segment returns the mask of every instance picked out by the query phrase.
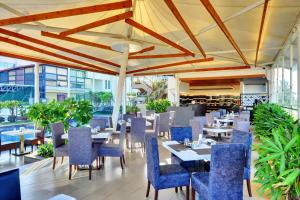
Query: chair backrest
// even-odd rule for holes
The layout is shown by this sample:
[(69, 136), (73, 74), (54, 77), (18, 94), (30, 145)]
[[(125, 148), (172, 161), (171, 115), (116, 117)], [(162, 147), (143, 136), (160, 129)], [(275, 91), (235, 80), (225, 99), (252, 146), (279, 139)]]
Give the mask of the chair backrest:
[(246, 163), (245, 167), (248, 169), (248, 173), (245, 174), (246, 178), (250, 178), (251, 159), (252, 145), (252, 143), (253, 137), (251, 132), (247, 132), (234, 129), (233, 129), (231, 141), (231, 143), (240, 143), (245, 145), (246, 149)]
[(124, 143), (126, 131), (126, 122), (124, 122), (126, 121), (122, 122), (120, 126), (121, 126), (120, 130), (119, 141), (119, 145), (120, 149), (122, 149), (123, 151), (124, 147)]
[(163, 113), (159, 113), (159, 124), (158, 122), (159, 129), (159, 133), (164, 132), (168, 132), (170, 128), (169, 122), (170, 118), (170, 114), (169, 112), (165, 112)]
[(147, 134), (145, 137), (146, 158), (147, 160), (147, 177), (148, 179), (152, 184), (155, 188), (158, 185), (160, 172), (159, 161), (159, 155), (157, 138), (153, 135)]
[(190, 120), (190, 125), (192, 128), (192, 137), (193, 141), (198, 141), (199, 137), (199, 134), (203, 134), (203, 126), (200, 121), (200, 118), (199, 117), (195, 118), (197, 117), (194, 118)]
[(137, 112), (137, 117), (139, 118), (143, 117), (141, 112)]
[(136, 142), (144, 142), (145, 133), (146, 127), (146, 119), (144, 118), (132, 118), (131, 121), (131, 139)]
[(175, 121), (175, 115), (176, 111), (169, 111), (169, 116), (170, 114), (169, 118), (170, 120), (170, 124), (173, 125)]
[(44, 128), (40, 128), (36, 130), (40, 130), (40, 132), (36, 133), (36, 137), (39, 138), (44, 139), (45, 135), (45, 129)]
[(220, 118), (221, 117), (221, 113), (218, 111), (212, 111), (211, 113), (214, 118)]
[(250, 121), (237, 121), (234, 128), (237, 130), (248, 132), (249, 132), (250, 128)]
[(95, 128), (99, 127), (100, 129), (104, 129), (106, 128), (106, 124), (107, 120), (103, 118), (94, 118), (90, 120), (89, 124), (91, 128)]
[(239, 118), (244, 120), (245, 121), (249, 121), (250, 119), (250, 113), (246, 112), (241, 112), (239, 116)]
[(196, 111), (192, 110), (192, 107), (178, 107), (176, 111), (175, 116), (174, 125), (183, 126), (189, 126), (189, 120), (191, 119), (195, 116), (195, 112)]
[(154, 112), (156, 111), (151, 110), (146, 110), (146, 116), (150, 116), (156, 113)]
[(19, 175), (19, 169), (14, 169), (12, 170), (0, 173), (0, 186), (1, 184), (0, 191), (0, 199), (7, 200), (21, 200), (20, 182)]
[(200, 123), (202, 126), (207, 125), (207, 120), (206, 116), (200, 116), (199, 119)]
[(126, 120), (124, 121), (128, 122), (128, 119), (131, 119), (136, 117), (136, 115), (134, 114), (123, 114), (122, 116), (122, 120)]
[(221, 199), (225, 200), (238, 199), (243, 199), (243, 177), (245, 162), (245, 148), (243, 144), (222, 144), (220, 145), (213, 145), (211, 151), (210, 175), (209, 176), (209, 195), (210, 199)]
[(69, 128), (68, 132), (68, 136), (69, 144), (68, 142), (69, 154), (69, 161), (71, 165), (75, 164), (80, 165), (87, 165), (91, 164), (92, 150), (91, 128), (86, 127), (80, 128), (82, 127), (78, 128)]
[(191, 142), (192, 138), (192, 127), (188, 126), (173, 126), (170, 128), (171, 140), (178, 141), (184, 141), (184, 139), (188, 138)]
[(218, 113), (219, 111), (221, 115), (222, 116), (226, 115), (227, 111), (226, 109), (218, 109)]
[(64, 133), (64, 124), (60, 122), (55, 123), (51, 124), (51, 128), (52, 134), (53, 145), (54, 149), (60, 146), (65, 144), (65, 142), (61, 137)]
[(206, 113), (206, 119), (208, 124), (213, 124), (214, 122), (214, 118), (212, 114), (213, 113)]

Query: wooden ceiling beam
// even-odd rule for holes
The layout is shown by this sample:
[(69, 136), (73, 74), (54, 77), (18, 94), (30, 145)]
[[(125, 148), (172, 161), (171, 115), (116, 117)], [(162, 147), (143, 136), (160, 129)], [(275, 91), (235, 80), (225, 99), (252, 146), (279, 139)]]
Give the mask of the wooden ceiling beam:
[(78, 56), (86, 58), (92, 60), (110, 65), (115, 67), (119, 67), (121, 66), (117, 64), (110, 61), (92, 56), (76, 51), (50, 43), (40, 40), (34, 38), (21, 34), (4, 29), (0, 28), (0, 33), (10, 36), (27, 41), (40, 45), (54, 49)]
[(178, 70), (174, 70), (158, 72), (154, 72), (142, 73), (132, 74), (135, 76), (139, 76), (156, 75), (166, 75), (180, 73), (196, 72), (211, 71), (219, 71), (232, 70), (243, 69), (247, 69), (251, 68), (248, 66), (239, 66), (237, 67), (227, 67), (209, 68), (196, 69)]
[(146, 68), (137, 69), (137, 70), (128, 71), (127, 74), (129, 74), (145, 71), (153, 70), (158, 69), (171, 67), (183, 65), (188, 64), (198, 63), (205, 62), (213, 61), (215, 59), (211, 57), (210, 58), (198, 59), (186, 61), (172, 63), (166, 64), (155, 66), (150, 67)]
[(12, 53), (1, 51), (0, 52), (0, 56), (8, 57), (18, 59), (30, 61), (35, 62), (42, 64), (46, 64), (58, 66), (70, 68), (82, 70), (86, 70), (99, 73), (112, 74), (112, 73), (105, 72), (97, 70), (93, 68), (88, 67), (84, 67), (71, 64), (60, 62), (53, 61), (51, 60), (43, 59), (35, 57), (24, 55), (23, 55)]
[(231, 34), (225, 25), (216, 11), (212, 5), (209, 0), (200, 0), (201, 2), (209, 13), (210, 13), (211, 16), (215, 21), (224, 34), (240, 56), (243, 61), (246, 64), (244, 65), (249, 65), (249, 64), (241, 50), (233, 38)]
[(184, 57), (189, 56), (188, 54), (184, 53), (179, 53), (175, 54), (164, 54), (148, 55), (143, 55), (129, 56), (129, 59), (154, 59), (159, 58), (157, 59), (162, 58), (169, 58), (180, 57)]
[(195, 54), (187, 49), (175, 43), (163, 36), (155, 32), (139, 23), (131, 19), (126, 19), (125, 22), (130, 25), (144, 32), (169, 45), (179, 50), (192, 56), (195, 56)]
[(91, 23), (86, 24), (81, 26), (66, 30), (58, 34), (62, 36), (67, 36), (73, 34), (84, 31), (101, 26), (107, 24), (113, 23), (119, 21), (129, 18), (131, 18), (133, 15), (132, 11), (129, 11), (127, 12), (103, 19), (95, 21)]
[(18, 46), (28, 50), (33, 51), (50, 56), (64, 60), (79, 64), (81, 65), (90, 67), (103, 72), (115, 73), (117, 73), (110, 70), (88, 63), (71, 58), (66, 56), (51, 52), (40, 48), (36, 47), (20, 42), (7, 38), (0, 36), (0, 41), (3, 42), (14, 45), (14, 46)]
[(269, 0), (265, 0), (263, 10), (261, 21), (259, 33), (257, 46), (256, 50), (255, 59), (255, 66), (257, 66), (258, 54), (260, 47), (262, 34), (263, 32), (264, 24), (266, 16), (267, 9)]
[(173, 14), (176, 18), (177, 20), (193, 42), (204, 57), (205, 58), (206, 56), (205, 52), (196, 38), (187, 24), (181, 15), (179, 11), (176, 7), (172, 0), (164, 0), (167, 5)]
[(155, 46), (149, 46), (151, 47), (147, 47), (139, 51), (135, 52), (133, 52), (129, 53), (129, 56), (134, 56), (132, 55), (140, 54), (151, 51), (155, 49)]
[(52, 33), (43, 31), (41, 31), (41, 35), (47, 37), (56, 39), (70, 42), (79, 44), (93, 47), (97, 48), (104, 49), (116, 52), (118, 51), (113, 50), (110, 46), (97, 43), (93, 42), (91, 42), (75, 38), (69, 37), (61, 36), (57, 34)]
[(116, 2), (97, 5), (84, 7), (70, 9), (57, 11), (43, 13), (28, 15), (26, 16), (16, 17), (5, 19), (0, 20), (0, 26), (4, 26), (14, 24), (19, 24), (38, 21), (47, 20), (51, 19), (67, 17), (79, 15), (88, 14), (99, 12), (108, 11), (119, 9), (128, 8), (132, 7), (132, 1), (130, 0), (126, 0), (124, 1)]

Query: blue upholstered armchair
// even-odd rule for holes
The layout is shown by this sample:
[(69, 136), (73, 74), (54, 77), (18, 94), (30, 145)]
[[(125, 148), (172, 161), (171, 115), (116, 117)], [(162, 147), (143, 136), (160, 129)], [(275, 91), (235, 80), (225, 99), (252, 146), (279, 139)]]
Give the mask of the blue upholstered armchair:
[(60, 122), (56, 123), (51, 124), (52, 137), (53, 143), (53, 153), (54, 151), (53, 160), (53, 170), (55, 169), (56, 159), (58, 157), (62, 157), (62, 163), (63, 161), (64, 156), (68, 156), (68, 145), (64, 143), (66, 142), (60, 137), (64, 134), (64, 124)]
[(21, 200), (20, 182), (19, 175), (19, 169), (14, 169), (12, 170), (0, 173), (0, 199), (3, 200)]
[(69, 179), (71, 179), (72, 171), (72, 166), (83, 165), (88, 165), (89, 167), (89, 180), (91, 180), (92, 163), (96, 160), (97, 156), (98, 156), (97, 147), (93, 147), (92, 142), (91, 134), (91, 130), (92, 129), (84, 127), (86, 128), (69, 128), (68, 134), (69, 144)]
[(192, 200), (195, 200), (195, 192), (198, 193), (201, 200), (239, 200), (243, 199), (243, 177), (245, 162), (245, 148), (243, 144), (223, 144), (219, 145), (212, 145), (211, 155), (210, 172), (197, 173), (193, 174), (191, 178), (192, 190)]
[[(124, 143), (126, 131), (126, 122), (124, 121), (121, 125), (121, 129), (119, 135), (119, 144), (108, 143), (106, 144), (101, 144), (98, 149), (98, 156), (103, 157), (120, 157), (120, 162), (122, 170), (123, 168), (123, 164), (125, 164), (124, 149)], [(104, 158), (101, 160), (104, 161)]]
[(245, 145), (246, 151), (246, 164), (244, 170), (244, 179), (246, 180), (248, 192), (249, 196), (252, 197), (251, 187), (251, 183), (250, 178), (251, 178), (250, 173), (251, 175), (251, 164), (252, 140), (252, 133), (238, 130), (235, 130), (234, 128), (233, 133), (231, 143), (241, 143)]
[(155, 200), (159, 199), (158, 198), (158, 191), (162, 189), (174, 188), (177, 193), (177, 187), (186, 186), (186, 199), (189, 200), (189, 194), (190, 176), (188, 172), (183, 168), (179, 165), (174, 164), (168, 165), (159, 165), (159, 155), (157, 138), (152, 135), (148, 134), (145, 136), (146, 144), (147, 169), (147, 173), (148, 183), (146, 197), (150, 196), (149, 195), (150, 189), (150, 185), (154, 186), (155, 192)]

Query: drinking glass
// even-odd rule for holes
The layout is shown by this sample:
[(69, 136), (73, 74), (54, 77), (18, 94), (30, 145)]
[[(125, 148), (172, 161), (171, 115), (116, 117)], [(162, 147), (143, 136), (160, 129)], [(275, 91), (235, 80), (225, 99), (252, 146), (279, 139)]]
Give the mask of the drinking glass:
[(187, 146), (189, 145), (189, 138), (185, 138), (184, 141), (184, 145)]

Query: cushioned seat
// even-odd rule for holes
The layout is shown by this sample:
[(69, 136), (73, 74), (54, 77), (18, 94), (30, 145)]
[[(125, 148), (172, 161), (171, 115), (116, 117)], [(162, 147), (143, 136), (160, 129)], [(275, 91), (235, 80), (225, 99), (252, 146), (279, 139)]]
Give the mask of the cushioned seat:
[(56, 147), (56, 155), (57, 157), (66, 156), (68, 155), (68, 145), (62, 145), (58, 147)]
[(147, 174), (148, 182), (146, 197), (150, 196), (149, 195), (150, 189), (150, 185), (154, 186), (155, 192), (155, 200), (159, 199), (158, 198), (158, 191), (162, 189), (175, 188), (179, 187), (186, 186), (187, 190), (186, 199), (189, 200), (189, 194), (190, 176), (188, 172), (184, 168), (177, 164), (163, 165), (159, 165), (159, 159), (158, 144), (156, 135), (147, 134), (145, 137), (146, 143), (147, 170)]
[(208, 191), (209, 181), (209, 173), (207, 172), (200, 172), (202, 173), (197, 173), (192, 176), (191, 179), (191, 184), (196, 188), (194, 188), (198, 193), (200, 197), (201, 195), (201, 200), (204, 199), (208, 199), (208, 195), (209, 189)]

